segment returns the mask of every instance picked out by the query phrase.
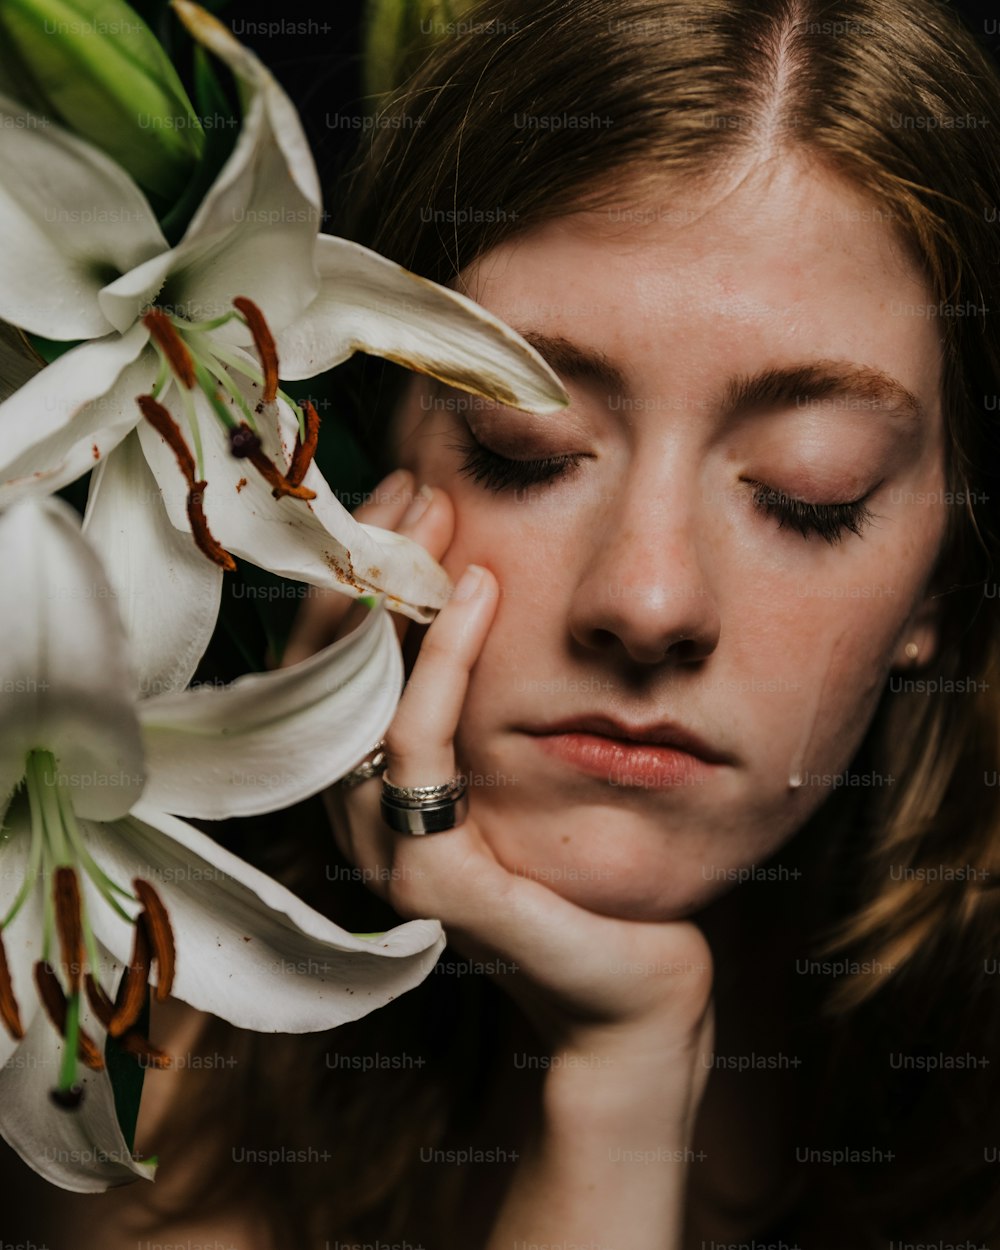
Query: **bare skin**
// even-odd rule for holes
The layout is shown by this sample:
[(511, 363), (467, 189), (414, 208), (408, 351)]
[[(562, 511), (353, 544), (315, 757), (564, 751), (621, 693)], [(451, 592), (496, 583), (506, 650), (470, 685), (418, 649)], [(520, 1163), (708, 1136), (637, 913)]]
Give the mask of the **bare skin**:
[[(907, 644), (927, 660), (937, 642), (929, 587), (945, 521), (938, 343), (922, 279), (891, 232), (854, 189), (821, 170), (779, 159), (698, 193), (663, 192), (673, 214), (583, 215), (546, 224), (490, 252), (463, 274), (463, 288), (522, 332), (569, 340), (616, 366), (628, 391), (608, 392), (608, 374), (569, 376), (570, 410), (544, 419), (465, 401), (419, 382), (412, 386), (392, 431), (402, 464), (434, 491), (423, 520), (428, 544), (454, 577), (477, 566), (424, 636), (387, 739), (390, 777), (400, 785), (428, 784), (464, 771), (474, 780), (469, 820), (446, 834), (412, 839), (381, 824), (376, 781), (331, 800), (340, 848), (403, 917), (437, 915), (459, 951), (516, 961), (521, 972), (503, 983), (550, 1044), (554, 1061), (543, 1090), (540, 1139), (517, 1170), (487, 1250), (521, 1240), (680, 1248), (691, 1143), (713, 1038), (712, 957), (701, 930), (687, 918), (729, 889), (732, 873), (777, 851), (830, 792), (822, 784), (850, 764), (893, 667), (913, 667)], [(538, 725), (598, 709), (635, 724), (673, 716), (729, 756), (702, 784), (647, 785), (613, 770), (602, 778), (539, 750)], [(794, 389), (737, 406), (722, 382), (817, 362), (842, 374), (861, 365), (878, 374), (878, 389)], [(832, 541), (778, 522), (753, 496), (755, 481), (774, 495), (830, 506), (862, 499), (867, 510)], [(576, 458), (572, 470), (515, 490), (469, 468), (473, 439), (507, 460)], [(571, 1060), (597, 1054), (608, 1060), (596, 1070)]]
[[(404, 785), (442, 781), (461, 769), (471, 777), (469, 820), (447, 833), (416, 839), (391, 832), (379, 819), (377, 782), (329, 795), (339, 847), (402, 917), (438, 916), (460, 953), (517, 962), (520, 973), (501, 982), (551, 1049), (536, 1135), (497, 1214), (486, 1250), (523, 1240), (662, 1250), (683, 1245), (686, 1193), (739, 1194), (723, 1149), (694, 1185), (692, 1158), (711, 1123), (715, 1137), (739, 1120), (736, 1085), (707, 1068), (714, 1043), (713, 955), (700, 920), (732, 888), (733, 874), (778, 852), (829, 795), (829, 779), (849, 766), (891, 672), (931, 658), (937, 642), (931, 580), (945, 524), (939, 343), (925, 283), (892, 232), (855, 188), (822, 170), (780, 158), (702, 188), (663, 186), (614, 214), (582, 214), (543, 225), (489, 253), (463, 273), (460, 287), (519, 330), (570, 341), (616, 366), (625, 389), (609, 389), (608, 377), (561, 372), (573, 399), (566, 413), (539, 419), (413, 382), (390, 436), (403, 469), (358, 515), (421, 541), (457, 581), (470, 564), (482, 570), (470, 596), (455, 596), (428, 629), (404, 634), (411, 675), (387, 736), (392, 780)], [(694, 784), (646, 784), (614, 768), (601, 778), (541, 749), (539, 724), (598, 710), (635, 724), (675, 719), (727, 756)], [(877, 370), (920, 401), (909, 417), (888, 389), (791, 392), (733, 410), (727, 382), (818, 360)], [(521, 488), (492, 491), (467, 470), (470, 436), (506, 459), (580, 458), (572, 470)], [(779, 519), (756, 499), (754, 486), (816, 506), (863, 500), (870, 514), (829, 542)], [(309, 600), (284, 662), (294, 662), (349, 629), (358, 609), (333, 596)], [(745, 1231), (697, 1217), (687, 1235), (728, 1239)], [(762, 987), (747, 987), (747, 1014), (779, 1010)], [(404, 516), (418, 484), (428, 486), (423, 514)]]

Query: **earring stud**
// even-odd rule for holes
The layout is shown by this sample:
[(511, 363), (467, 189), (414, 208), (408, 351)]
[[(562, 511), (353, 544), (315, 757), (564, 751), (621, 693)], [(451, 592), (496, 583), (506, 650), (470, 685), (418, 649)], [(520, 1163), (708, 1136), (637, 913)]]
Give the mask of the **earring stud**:
[(918, 655), (919, 651), (917, 644), (913, 642), (909, 642), (904, 649), (906, 655), (911, 661), (915, 661)]

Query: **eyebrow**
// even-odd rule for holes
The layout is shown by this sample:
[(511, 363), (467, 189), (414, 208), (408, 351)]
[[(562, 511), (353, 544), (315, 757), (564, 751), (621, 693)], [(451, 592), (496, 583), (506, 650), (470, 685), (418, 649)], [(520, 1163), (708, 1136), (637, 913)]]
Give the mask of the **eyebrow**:
[(769, 368), (753, 375), (740, 376), (730, 380), (726, 387), (724, 405), (727, 412), (734, 416), (771, 404), (807, 404), (840, 395), (853, 399), (858, 406), (905, 417), (912, 421), (926, 420), (925, 410), (916, 395), (891, 376), (876, 367), (838, 360), (817, 360), (786, 367)]
[[(820, 359), (793, 365), (767, 368), (754, 374), (737, 375), (729, 379), (723, 388), (720, 406), (727, 417), (734, 418), (769, 405), (804, 405), (840, 395), (853, 399), (859, 407), (875, 409), (913, 421), (926, 421), (926, 411), (917, 396), (896, 379), (878, 368), (854, 362), (830, 359)], [(568, 379), (595, 383), (610, 393), (625, 394), (629, 390), (625, 373), (602, 352), (579, 345), (561, 336), (554, 336), (531, 330), (517, 330), (519, 334), (544, 357), (557, 373)]]

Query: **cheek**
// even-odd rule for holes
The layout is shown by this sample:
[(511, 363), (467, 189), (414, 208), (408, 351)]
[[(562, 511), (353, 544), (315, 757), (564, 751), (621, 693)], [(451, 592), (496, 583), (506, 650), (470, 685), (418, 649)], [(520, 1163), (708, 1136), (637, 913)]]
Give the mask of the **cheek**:
[[(893, 526), (894, 542), (833, 548), (809, 567), (796, 555), (797, 570), (790, 566), (761, 575), (733, 569), (733, 598), (728, 618), (738, 621), (725, 671), (733, 674), (731, 715), (739, 724), (739, 734), (757, 768), (757, 799), (774, 815), (792, 808), (801, 823), (828, 796), (834, 778), (850, 765), (882, 697), (913, 612), (921, 600), (929, 566), (925, 553), (937, 548), (898, 538), (901, 530)], [(870, 784), (893, 784), (885, 779)]]

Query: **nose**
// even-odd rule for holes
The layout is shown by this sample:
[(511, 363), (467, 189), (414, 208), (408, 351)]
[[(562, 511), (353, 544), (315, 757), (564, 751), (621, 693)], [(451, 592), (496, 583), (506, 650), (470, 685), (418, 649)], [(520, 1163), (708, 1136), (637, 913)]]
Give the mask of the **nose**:
[(716, 648), (721, 627), (717, 604), (706, 576), (704, 564), (708, 546), (707, 536), (698, 532), (694, 490), (676, 486), (676, 477), (655, 467), (625, 483), (595, 520), (586, 540), (588, 549), (571, 600), (569, 626), (574, 640), (588, 649), (614, 654), (640, 664), (658, 664), (670, 657), (677, 663), (703, 660)]

